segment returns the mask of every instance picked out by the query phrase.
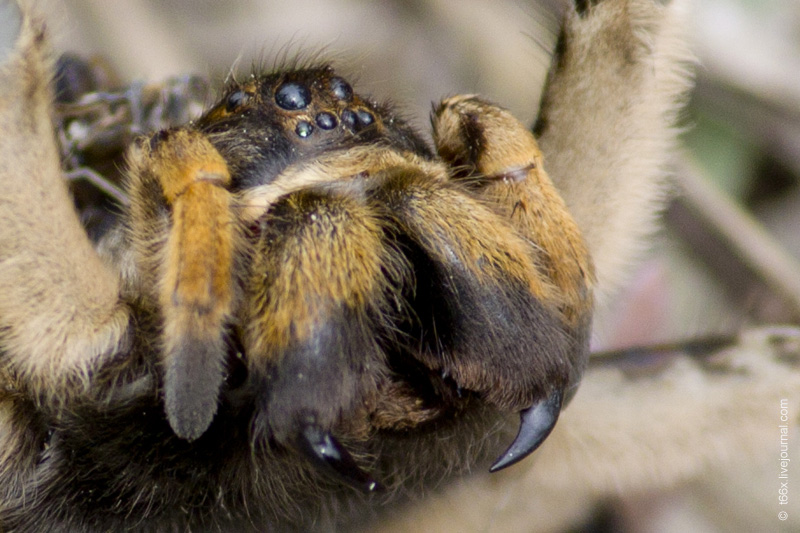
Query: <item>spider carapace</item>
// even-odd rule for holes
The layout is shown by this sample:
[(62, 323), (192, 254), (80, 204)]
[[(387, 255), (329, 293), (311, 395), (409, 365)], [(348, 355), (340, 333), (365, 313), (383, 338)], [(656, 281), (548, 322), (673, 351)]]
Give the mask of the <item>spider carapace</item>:
[(491, 468), (497, 470), (524, 458), (544, 440), (579, 381), (586, 361), (591, 307), (591, 265), (579, 232), (542, 168), (542, 158), (532, 134), (506, 111), (471, 95), (445, 99), (432, 113), (436, 154), (391, 108), (358, 95), (331, 67), (323, 66), (279, 71), (233, 83), (217, 104), (192, 125), (160, 132), (136, 144), (130, 155), (128, 245), (134, 252), (135, 285), (144, 289), (139, 305), (146, 319), (163, 323), (157, 357), (167, 419), (176, 436), (197, 442), (241, 416), (252, 440), (305, 456), (367, 491), (379, 485), (354, 456), (379, 456), (369, 443), (382, 435), (434, 430), (442, 420), (457, 419), (478, 405), (522, 414), (518, 438)]

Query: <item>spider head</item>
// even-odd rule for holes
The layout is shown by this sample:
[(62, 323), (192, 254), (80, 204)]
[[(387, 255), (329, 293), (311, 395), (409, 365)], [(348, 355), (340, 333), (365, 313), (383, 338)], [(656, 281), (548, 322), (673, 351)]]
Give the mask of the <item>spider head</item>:
[(314, 159), (327, 152), (348, 150), (356, 146), (383, 145), (429, 158), (431, 153), (425, 142), (395, 113), (391, 106), (379, 103), (354, 91), (350, 83), (328, 66), (323, 66), (252, 76), (244, 83), (236, 82), (227, 89), (219, 102), (201, 117), (196, 124), (228, 162), (233, 176), (232, 190), (241, 190), (270, 183), (286, 168), (295, 163)]

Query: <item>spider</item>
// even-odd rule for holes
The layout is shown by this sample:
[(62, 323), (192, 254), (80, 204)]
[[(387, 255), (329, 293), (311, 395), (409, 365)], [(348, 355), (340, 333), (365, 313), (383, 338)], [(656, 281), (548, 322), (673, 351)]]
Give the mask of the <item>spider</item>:
[[(587, 362), (595, 273), (602, 299), (648, 226), (663, 162), (674, 136), (671, 124), (686, 82), (680, 27), (681, 1), (607, 0), (577, 3), (568, 11), (533, 135), (505, 109), (473, 95), (444, 99), (432, 113), (433, 147), (392, 108), (360, 93), (348, 79), (327, 64), (294, 64), (229, 82), (215, 103), (194, 121), (143, 133), (128, 150), (123, 214), (100, 214), (90, 240), (76, 218), (60, 177), (59, 155), (51, 137), (49, 68), (41, 19), (24, 11), (4, 75), (0, 128), (13, 134), (4, 137), (2, 257), (0, 443), (0, 524), (9, 531), (58, 530), (295, 530), (349, 528), (371, 516), (387, 529), (424, 524), (424, 505), (409, 509), (404, 503), (443, 487), (427, 504), (438, 510), (428, 520), (451, 520), (447, 528), (461, 529), (441, 501), (449, 492), (553, 480), (552, 469), (569, 464), (570, 441), (555, 423), (577, 389)], [(650, 155), (646, 172), (626, 155), (639, 149)], [(578, 408), (567, 432), (590, 426)], [(608, 365), (625, 368), (632, 356), (617, 356)], [(471, 471), (492, 469), (492, 477), (465, 476)], [(602, 361), (592, 365), (597, 376), (609, 372)], [(619, 190), (638, 201), (618, 201)], [(600, 403), (596, 381), (586, 381)], [(627, 394), (652, 384), (636, 382)]]

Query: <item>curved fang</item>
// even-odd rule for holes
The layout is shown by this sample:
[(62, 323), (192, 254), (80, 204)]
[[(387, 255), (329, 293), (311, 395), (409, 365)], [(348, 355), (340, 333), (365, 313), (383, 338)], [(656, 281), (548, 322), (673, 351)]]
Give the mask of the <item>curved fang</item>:
[(556, 424), (562, 405), (562, 394), (561, 390), (556, 390), (546, 399), (520, 412), (521, 423), (517, 436), (511, 445), (495, 462), (490, 468), (490, 472), (497, 472), (522, 460), (534, 451), (548, 436)]
[(375, 480), (371, 475), (360, 468), (352, 456), (343, 445), (329, 433), (314, 425), (307, 425), (301, 432), (301, 447), (310, 457), (313, 461), (331, 470), (340, 478), (348, 484), (366, 493), (374, 492), (382, 489), (382, 485)]

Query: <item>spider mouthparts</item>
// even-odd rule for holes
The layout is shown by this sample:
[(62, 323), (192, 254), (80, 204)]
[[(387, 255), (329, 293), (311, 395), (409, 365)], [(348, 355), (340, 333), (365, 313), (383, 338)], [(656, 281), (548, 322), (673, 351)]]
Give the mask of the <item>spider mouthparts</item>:
[(352, 456), (343, 445), (328, 432), (314, 425), (307, 425), (302, 431), (300, 437), (301, 449), (316, 463), (322, 465), (348, 484), (366, 493), (370, 493), (382, 490), (383, 486), (379, 483), (368, 473), (359, 467)]
[(506, 451), (498, 458), (490, 468), (490, 472), (496, 472), (512, 465), (520, 461), (537, 449), (548, 436), (556, 424), (562, 405), (562, 394), (561, 390), (556, 390), (547, 398), (520, 412), (520, 426), (516, 438)]

